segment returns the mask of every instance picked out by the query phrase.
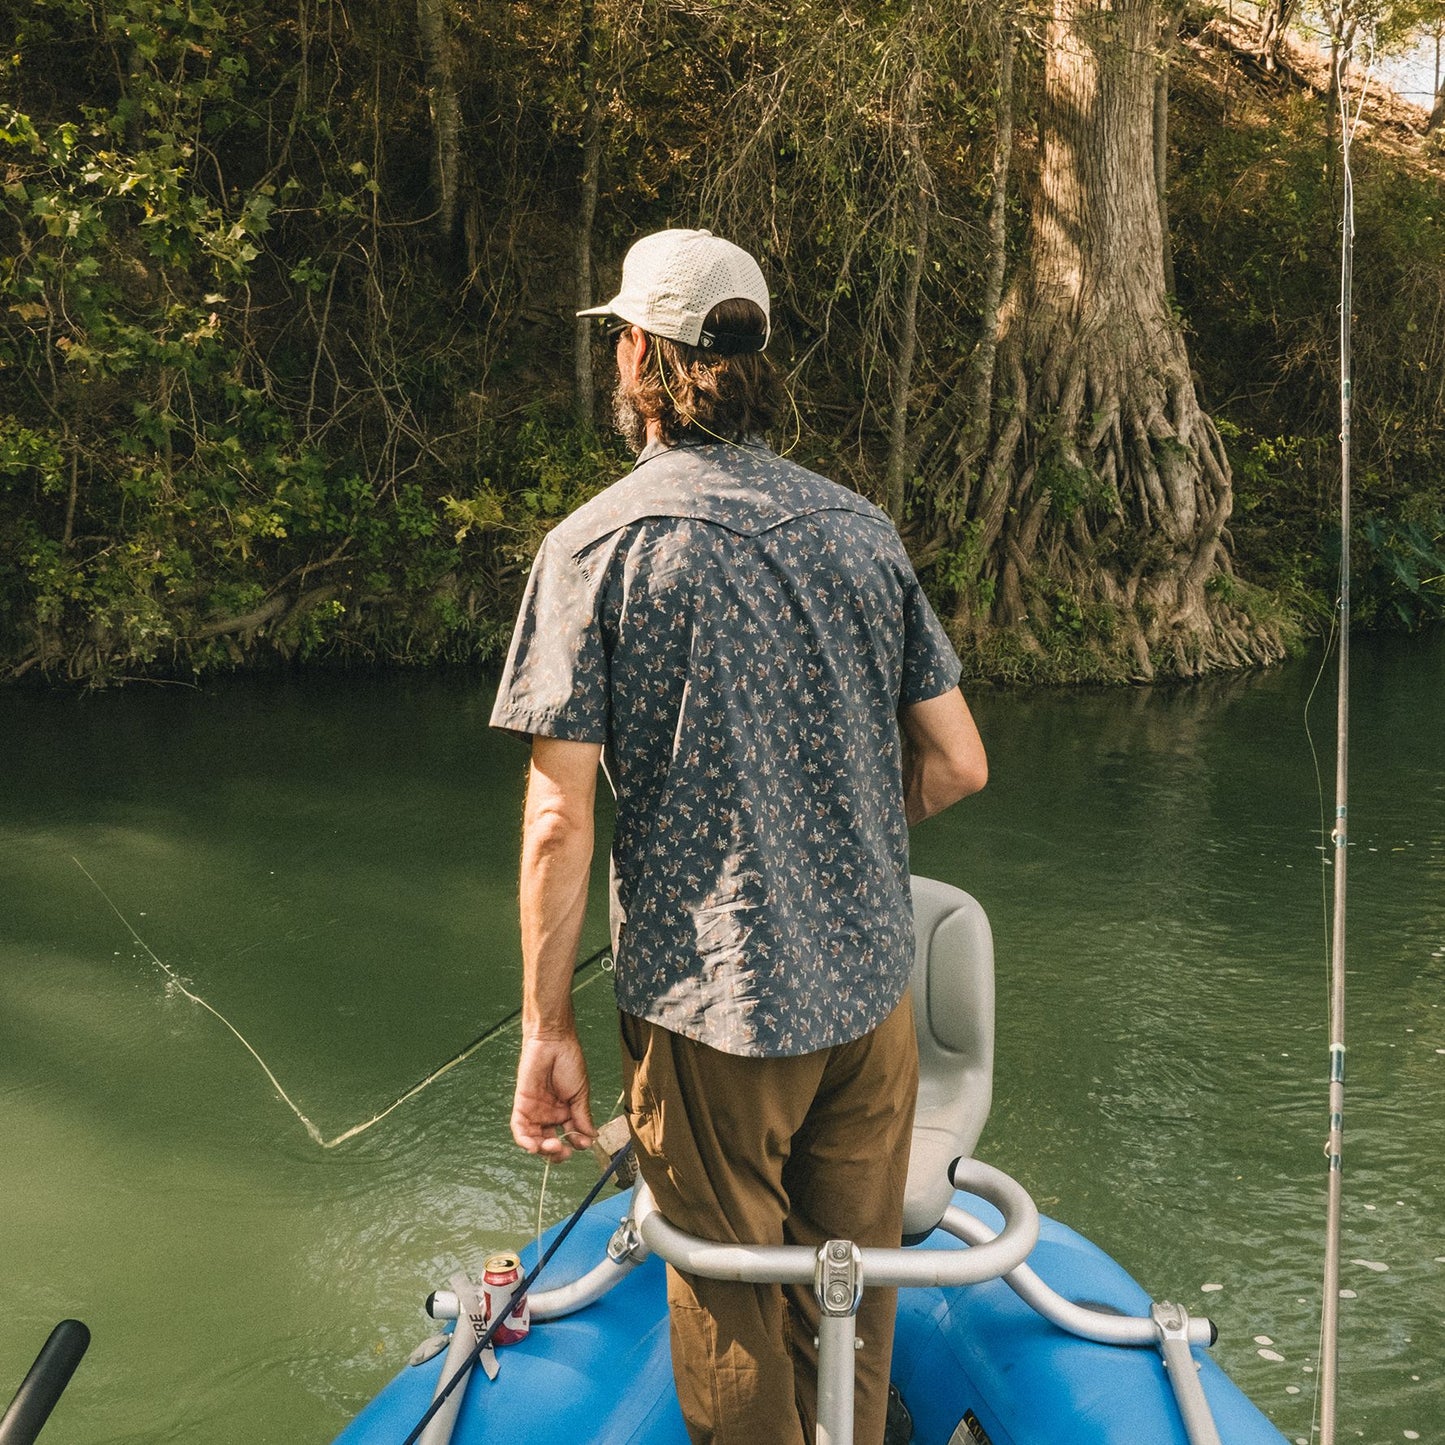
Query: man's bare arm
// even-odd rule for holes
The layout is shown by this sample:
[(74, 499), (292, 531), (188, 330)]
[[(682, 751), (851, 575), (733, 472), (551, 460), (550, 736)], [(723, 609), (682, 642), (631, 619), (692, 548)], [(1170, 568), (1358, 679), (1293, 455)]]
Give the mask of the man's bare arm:
[(595, 1134), (590, 1115), (587, 1072), (575, 1026), (571, 985), (586, 907), (593, 849), (596, 782), (601, 749), (598, 745), (538, 737), (534, 740), (523, 826), (520, 896), (523, 966), (522, 1045), (511, 1123), (514, 1139), (525, 1150), (561, 1159), (569, 1158), (572, 1144), (587, 1147)]
[(985, 787), (989, 774), (984, 746), (962, 692), (956, 688), (937, 697), (901, 708), (899, 715), (903, 744), (905, 809), (908, 822), (912, 826)]

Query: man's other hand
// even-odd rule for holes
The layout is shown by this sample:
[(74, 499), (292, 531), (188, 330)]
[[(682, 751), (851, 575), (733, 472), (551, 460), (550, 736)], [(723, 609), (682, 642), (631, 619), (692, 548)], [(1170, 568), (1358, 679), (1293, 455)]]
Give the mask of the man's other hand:
[(570, 1157), (574, 1148), (590, 1148), (596, 1134), (590, 1115), (588, 1075), (585, 1060), (576, 1034), (558, 1037), (524, 1037), (519, 1063), (511, 1122), (512, 1134), (517, 1144), (527, 1152), (562, 1161)]

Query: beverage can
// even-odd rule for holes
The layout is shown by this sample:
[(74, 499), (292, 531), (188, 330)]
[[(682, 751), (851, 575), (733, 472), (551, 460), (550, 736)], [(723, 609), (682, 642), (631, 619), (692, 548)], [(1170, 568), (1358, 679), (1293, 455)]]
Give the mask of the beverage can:
[(495, 1345), (515, 1343), (526, 1337), (530, 1328), (530, 1309), (526, 1294), (508, 1309), (511, 1295), (522, 1278), (520, 1259), (515, 1253), (499, 1252), (488, 1257), (484, 1262), (481, 1291), (485, 1309), (485, 1325), (489, 1328), (498, 1315), (505, 1315), (492, 1337)]

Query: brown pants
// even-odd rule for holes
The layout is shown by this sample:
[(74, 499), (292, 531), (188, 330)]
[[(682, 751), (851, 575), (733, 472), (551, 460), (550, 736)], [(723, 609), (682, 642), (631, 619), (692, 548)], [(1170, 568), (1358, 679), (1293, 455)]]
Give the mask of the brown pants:
[[(624, 1089), (641, 1172), (665, 1217), (690, 1234), (726, 1242), (815, 1245), (834, 1237), (869, 1246), (898, 1246), (918, 1071), (911, 1001), (908, 996), (877, 1030), (854, 1042), (802, 1056), (758, 1059), (726, 1054), (624, 1013), (621, 1018)], [(682, 1411), (693, 1445), (813, 1445), (816, 1413), (816, 1326), (819, 1310), (810, 1285), (780, 1287), (708, 1280), (667, 1269), (673, 1365)], [(858, 1445), (883, 1445), (897, 1291), (867, 1288), (858, 1315), (855, 1434)]]

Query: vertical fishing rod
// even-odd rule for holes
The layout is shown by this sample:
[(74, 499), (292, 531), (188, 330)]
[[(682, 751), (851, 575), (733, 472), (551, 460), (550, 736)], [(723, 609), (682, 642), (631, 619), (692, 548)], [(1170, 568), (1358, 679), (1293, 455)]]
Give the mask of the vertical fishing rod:
[(1345, 999), (1350, 627), (1351, 428), (1352, 396), (1351, 316), (1354, 224), (1353, 180), (1350, 163), (1352, 127), (1345, 75), (1349, 54), (1348, 47), (1337, 58), (1336, 92), (1340, 109), (1343, 187), (1339, 354), (1341, 430), (1340, 559), (1336, 744), (1336, 801), (1333, 833), (1333, 908), (1331, 928), (1329, 1086), (1326, 1241), (1321, 1324), (1320, 1445), (1334, 1445), (1337, 1401), (1345, 1059)]

